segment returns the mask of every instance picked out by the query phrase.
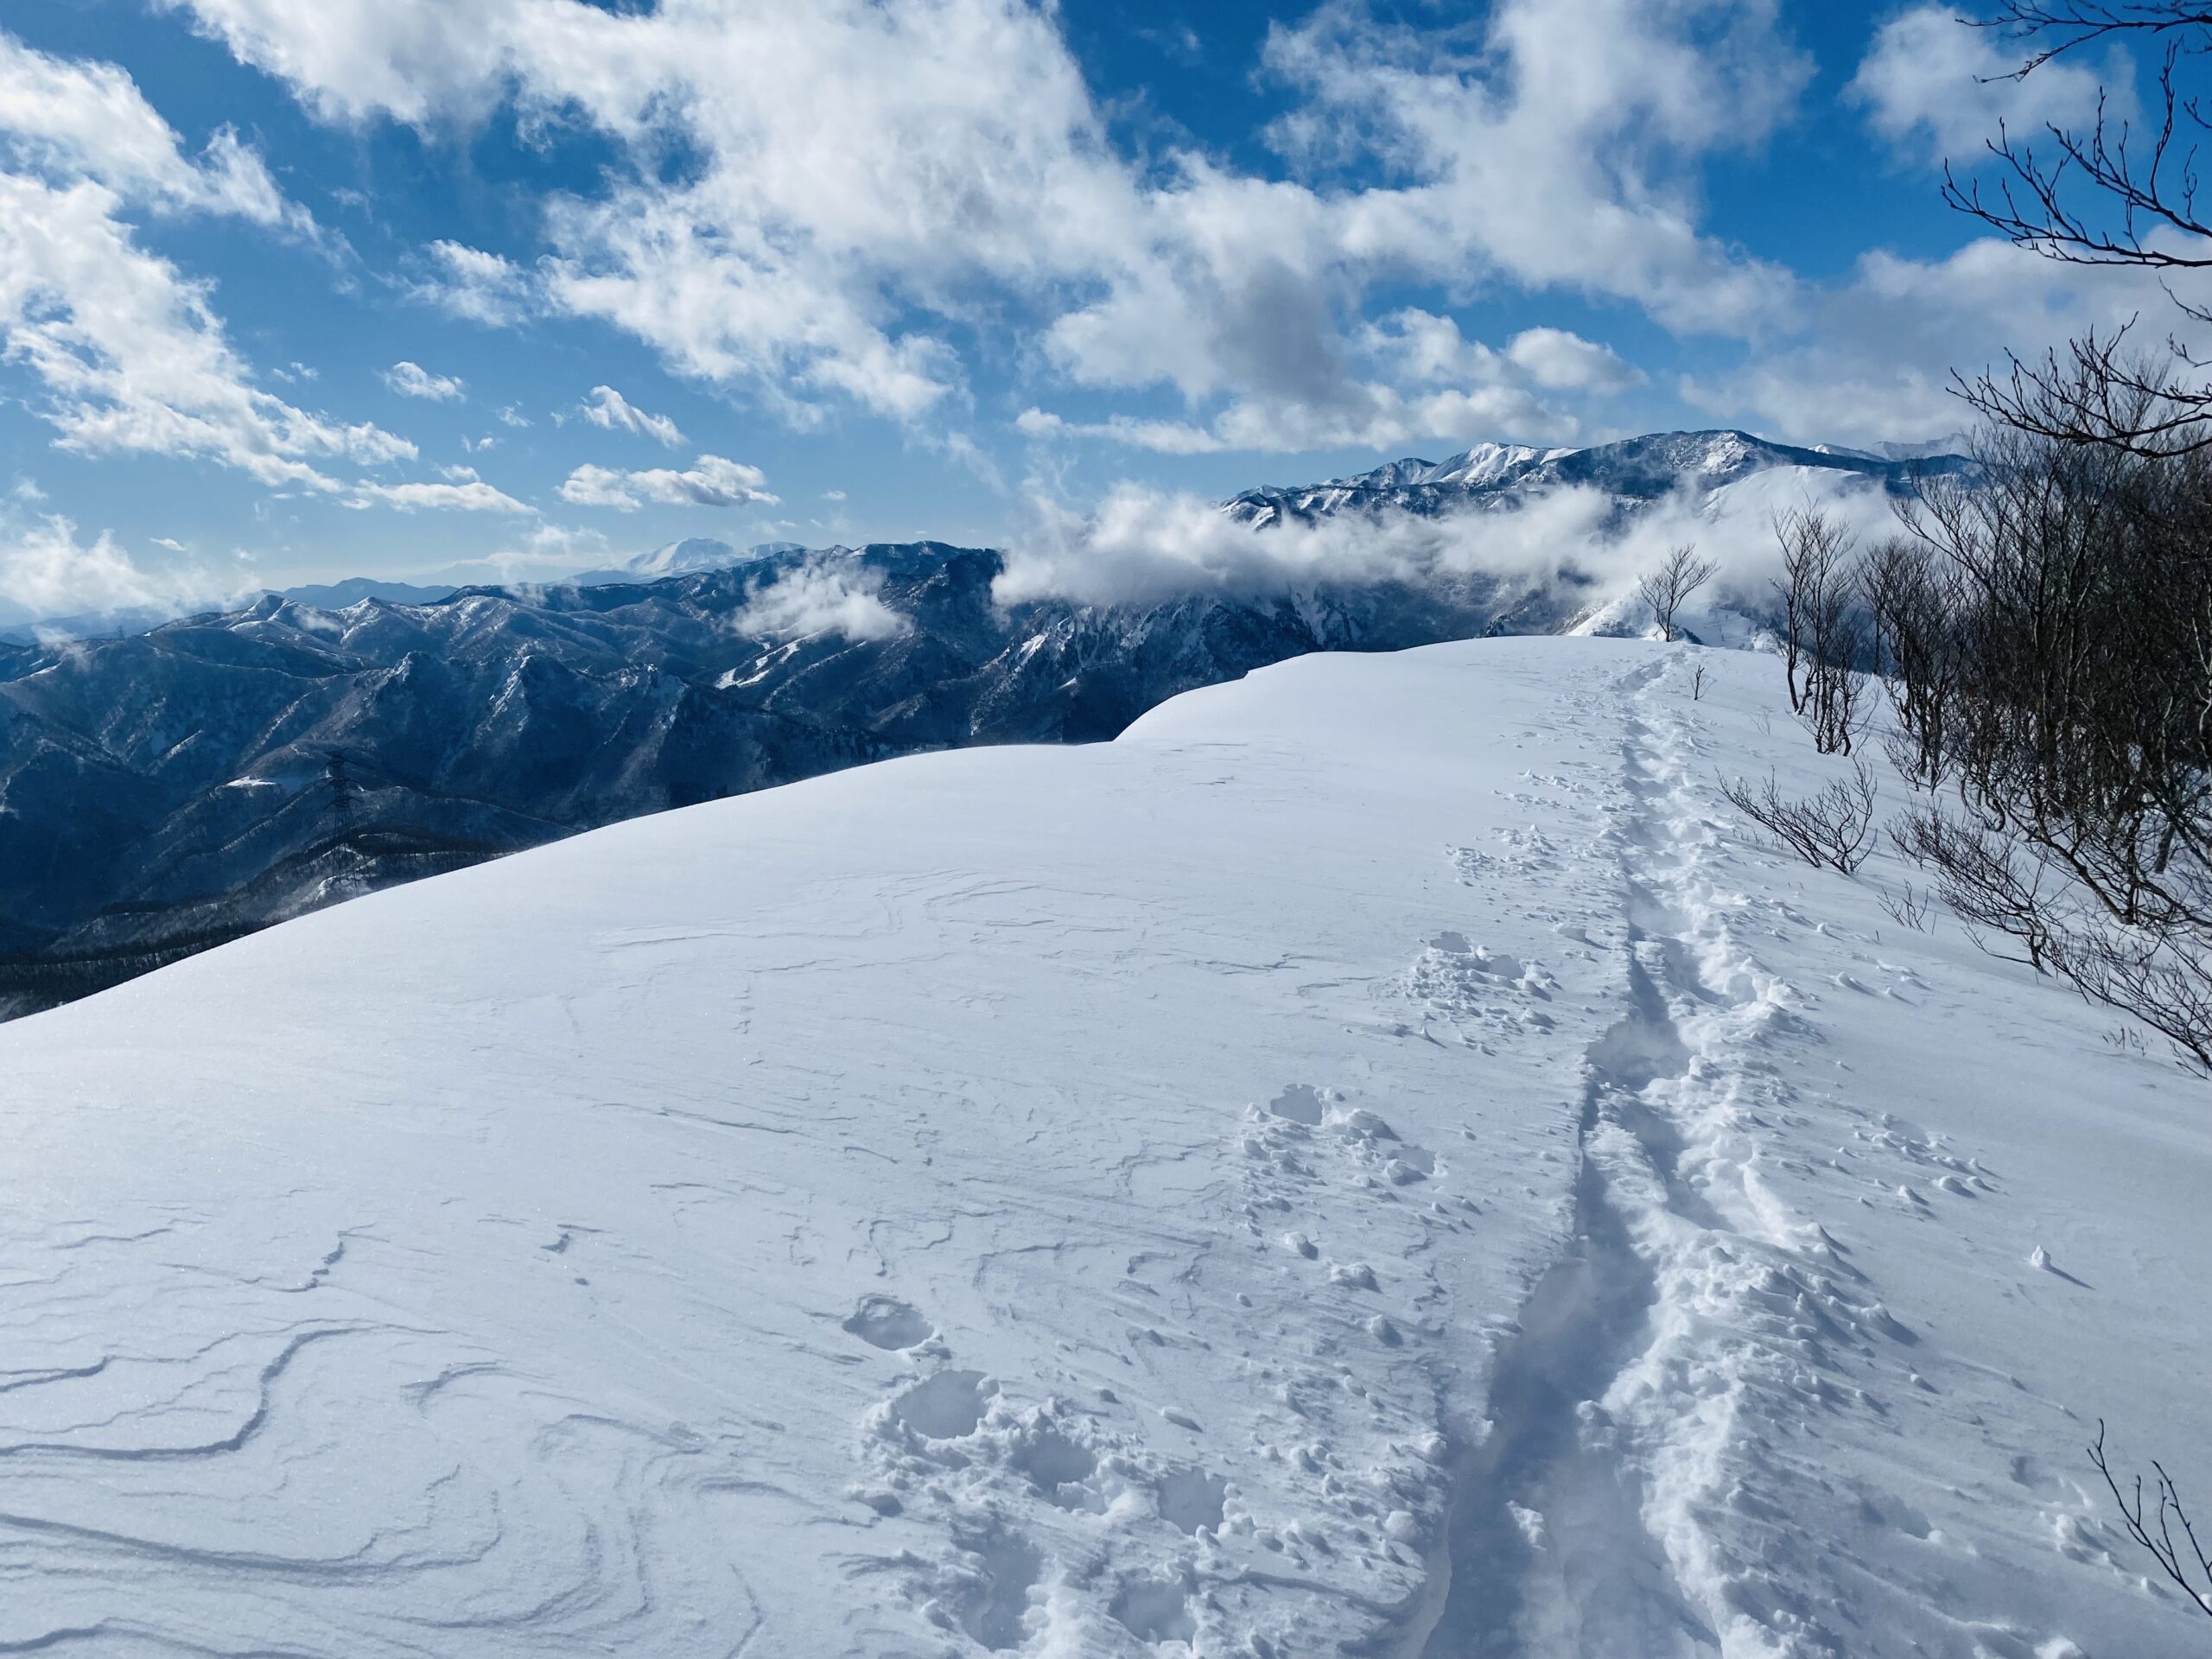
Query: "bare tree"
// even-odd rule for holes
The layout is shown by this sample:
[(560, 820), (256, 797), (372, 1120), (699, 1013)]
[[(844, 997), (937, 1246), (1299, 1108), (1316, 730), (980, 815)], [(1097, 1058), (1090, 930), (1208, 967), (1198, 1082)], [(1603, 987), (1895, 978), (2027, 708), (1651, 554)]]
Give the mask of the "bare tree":
[(1649, 609), (1666, 641), (1672, 643), (1680, 638), (1675, 619), (1681, 606), (1718, 572), (1718, 565), (1711, 560), (1700, 557), (1693, 543), (1675, 547), (1658, 569), (1639, 579), (1638, 594)]
[[(2018, 46), (2023, 59), (2009, 78), (2023, 80), (2056, 60), (2099, 46), (2135, 42), (2157, 54), (2156, 91), (2141, 128), (2113, 115), (2101, 92), (2094, 119), (2086, 129), (2051, 125), (2024, 137), (2001, 128), (1986, 148), (1997, 164), (1995, 183), (1961, 178), (1947, 162), (1945, 199), (2020, 246), (2066, 264), (2130, 267), (2155, 274), (2187, 323), (2212, 323), (2212, 303), (2183, 297), (2177, 286), (2212, 268), (2212, 216), (2199, 209), (2197, 147), (2212, 125), (2196, 89), (2183, 83), (2212, 49), (2212, 8), (2190, 0), (2003, 0), (1988, 16), (1967, 21)], [(2209, 365), (2177, 339), (2169, 337), (2163, 363), (2138, 347), (2126, 324), (2101, 334), (2092, 332), (2037, 362), (2011, 358), (2008, 371), (1956, 382), (1970, 403), (2000, 425), (2072, 442), (2087, 435), (2146, 454), (2184, 453), (2212, 445), (2212, 388), (2202, 374)]]
[(1927, 485), (1909, 522), (1922, 547), (1891, 560), (1869, 584), (1899, 689), (1894, 695), (1901, 765), (1931, 798), (1898, 831), (1899, 849), (1932, 873), (1939, 894), (1974, 931), (2012, 940), (2031, 964), (2165, 1036), (2189, 1065), (2212, 1076), (2212, 451), (2148, 456), (2124, 444), (2069, 442), (2012, 429), (1984, 443), (1977, 480)]
[(1874, 770), (1863, 760), (1855, 763), (1852, 782), (1835, 781), (1811, 797), (1793, 800), (1783, 796), (1772, 773), (1761, 787), (1755, 788), (1747, 779), (1721, 779), (1722, 793), (1738, 810), (1811, 865), (1830, 867), (1847, 875), (1854, 874), (1872, 851), (1878, 791)]
[[(2126, 325), (1956, 386), (1993, 426), (1972, 478), (1923, 480), (1908, 541), (1877, 550), (1864, 571), (1878, 661), (1890, 677), (1897, 733), (1891, 754), (1928, 801), (1892, 831), (1899, 850), (1933, 874), (1936, 893), (1988, 949), (2017, 948), (2027, 963), (2165, 1036), (2187, 1065), (2212, 1077), (2212, 365), (2177, 337), (2157, 352)], [(2198, 207), (2197, 150), (2212, 122), (2190, 82), (2212, 58), (2212, 6), (2204, 0), (1999, 0), (1977, 26), (2019, 48), (2016, 79), (2100, 46), (2145, 51), (2157, 68), (2148, 119), (2133, 125), (2101, 99), (2091, 124), (2021, 136), (2001, 129), (1987, 146), (1992, 182), (1946, 169), (1948, 201), (2024, 248), (2065, 264), (2134, 268), (2160, 280), (2183, 328), (2212, 325), (2202, 272), (2212, 270), (2212, 219)]]
[(1955, 645), (1950, 631), (1955, 582), (1929, 545), (1916, 538), (1896, 537), (1878, 546), (1861, 564), (1861, 578), (1873, 632), (1876, 664), (1898, 718), (1889, 747), (1891, 760), (1907, 779), (1930, 783), (1941, 774), (1947, 729), (1947, 713), (1957, 677)]
[(2162, 1465), (2153, 1462), (2157, 1503), (2155, 1514), (2148, 1510), (2143, 1480), (2139, 1474), (2126, 1491), (2110, 1466), (2105, 1447), (2107, 1428), (2101, 1419), (2096, 1440), (2089, 1451), (2090, 1460), (2106, 1483), (2130, 1539), (2154, 1560), (2165, 1578), (2201, 1612), (2212, 1616), (2212, 1558), (2200, 1544), (2177, 1484)]
[(1785, 574), (1776, 585), (1781, 606), (1785, 672), (1792, 706), (1809, 728), (1820, 753), (1850, 753), (1859, 726), (1866, 679), (1859, 666), (1870, 645), (1852, 537), (1840, 524), (1810, 507), (1785, 511), (1774, 522)]

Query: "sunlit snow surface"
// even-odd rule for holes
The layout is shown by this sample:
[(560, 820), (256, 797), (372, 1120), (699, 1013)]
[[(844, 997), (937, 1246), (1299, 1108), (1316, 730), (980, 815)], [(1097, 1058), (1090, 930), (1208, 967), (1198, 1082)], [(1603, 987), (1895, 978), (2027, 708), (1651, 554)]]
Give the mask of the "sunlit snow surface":
[(1594, 639), (1536, 639), (1298, 661), (1166, 706), (1110, 747), (935, 754), (645, 820), (339, 907), (0, 1032), (0, 1652), (385, 1656), (1402, 1655), (2125, 1656), (2200, 1652), (2203, 1616), (2144, 1585), (2082, 1455), (2102, 1414), (2123, 1460), (2161, 1456), (2212, 1505), (2206, 1370), (2212, 1101), (2163, 1061), (2106, 1042), (2114, 1020), (1977, 952), (1951, 925), (1904, 930), (1877, 902), (1904, 874), (1884, 855), (1854, 882), (1751, 846), (1716, 798), (1716, 769), (1821, 777), (1767, 658)]

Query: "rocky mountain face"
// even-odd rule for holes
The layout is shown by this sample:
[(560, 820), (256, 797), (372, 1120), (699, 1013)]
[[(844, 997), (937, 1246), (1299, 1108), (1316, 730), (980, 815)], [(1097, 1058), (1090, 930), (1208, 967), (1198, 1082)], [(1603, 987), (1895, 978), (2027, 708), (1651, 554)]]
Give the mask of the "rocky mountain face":
[[(1307, 652), (1392, 650), (1491, 632), (1540, 632), (1565, 626), (1588, 602), (1571, 584), (1519, 588), (1478, 575), (1304, 587), (1266, 596), (1215, 593), (1148, 605), (996, 604), (999, 552), (924, 543), (812, 552), (782, 544), (738, 556), (715, 543), (679, 543), (660, 580), (614, 579), (528, 589), (469, 588), (417, 604), (336, 587), (329, 607), (271, 594), (243, 611), (180, 620), (137, 634), (63, 644), (0, 644), (0, 1015), (48, 1006), (325, 903), (644, 813), (697, 803), (905, 753), (965, 744), (1103, 741), (1165, 698)], [(1581, 481), (1613, 492), (1624, 512), (1677, 488), (1713, 486), (1766, 466), (1841, 467), (1904, 488), (1909, 464), (1782, 448), (1730, 433), (1658, 437), (1579, 453), (1485, 448), (1440, 465), (1405, 461), (1355, 480), (1238, 496), (1226, 510), (1256, 526), (1352, 511), (1444, 512)]]

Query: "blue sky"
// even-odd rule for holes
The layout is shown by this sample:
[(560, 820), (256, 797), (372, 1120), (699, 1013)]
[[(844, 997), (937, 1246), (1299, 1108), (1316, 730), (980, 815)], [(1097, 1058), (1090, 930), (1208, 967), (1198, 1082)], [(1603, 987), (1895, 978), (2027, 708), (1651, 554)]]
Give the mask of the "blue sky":
[(1947, 373), (2130, 313), (2143, 298), (2123, 280), (2061, 270), (1988, 241), (1937, 200), (1939, 158), (1971, 156), (1997, 120), (2079, 119), (2101, 78), (2128, 98), (2125, 63), (2059, 64), (2020, 86), (1984, 84), (2000, 48), (1939, 5), (1871, 7), (1776, 0), (1341, 0), (1322, 6), (965, 0), (11, 0), (0, 34), (0, 607), (42, 611), (340, 575), (544, 575), (612, 561), (673, 538), (1006, 542), (1126, 482), (1206, 498), (1499, 440), (1577, 444), (1653, 429), (1732, 424), (1803, 442), (1928, 439), (1960, 424)]

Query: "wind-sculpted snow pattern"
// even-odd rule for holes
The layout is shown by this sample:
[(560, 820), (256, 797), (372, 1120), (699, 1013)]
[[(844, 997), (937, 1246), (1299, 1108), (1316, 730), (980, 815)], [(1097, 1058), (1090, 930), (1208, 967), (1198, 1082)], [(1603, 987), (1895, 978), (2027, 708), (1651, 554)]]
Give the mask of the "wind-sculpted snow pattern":
[(2082, 1447), (2107, 1416), (2118, 1452), (2212, 1491), (2200, 1381), (2212, 1342), (2187, 1313), (2212, 1257), (2197, 1207), (2212, 1148), (2196, 1084), (2102, 1033), (2113, 1023), (1947, 930), (1904, 930), (1878, 905), (1903, 873), (1884, 856), (1853, 880), (1787, 863), (1724, 814), (1716, 771), (1822, 777), (1764, 658), (1684, 647), (1545, 639), (1300, 661), (1164, 705), (1110, 746), (930, 754), (646, 819), (323, 912), (1, 1031), (0, 1651), (138, 1656), (1116, 1656), (1303, 1659), (1309, 1655), (2158, 1659), (2196, 1652), (2201, 1614), (2146, 1581), (2092, 1487)]

